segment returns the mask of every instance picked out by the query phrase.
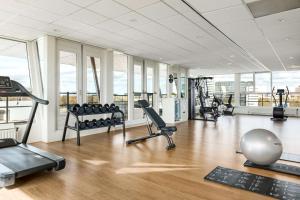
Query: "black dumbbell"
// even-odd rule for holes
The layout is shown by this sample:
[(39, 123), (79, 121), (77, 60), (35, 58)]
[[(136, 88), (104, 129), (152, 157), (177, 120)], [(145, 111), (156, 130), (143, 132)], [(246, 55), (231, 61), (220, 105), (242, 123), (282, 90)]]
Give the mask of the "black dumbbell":
[(99, 104), (100, 113), (106, 113), (106, 108), (103, 106), (101, 105), (103, 104)]
[(94, 128), (98, 127), (97, 121), (98, 120), (94, 119), (90, 122), (92, 122), (92, 127)]
[(80, 115), (84, 113), (84, 108), (82, 107), (78, 104), (73, 104), (75, 105), (71, 105), (69, 108), (70, 111), (76, 114), (79, 114)]
[(93, 122), (88, 120), (85, 120), (84, 122), (86, 127), (89, 128), (93, 128)]
[(104, 107), (105, 112), (109, 112), (109, 108), (110, 108), (109, 104), (106, 104), (102, 107)]
[(98, 120), (99, 124), (100, 122), (100, 127), (106, 126), (105, 125), (105, 120), (101, 118), (101, 119)]
[(114, 111), (117, 112), (121, 111), (120, 110), (119, 106), (115, 106), (115, 107)]
[(112, 125), (112, 120), (110, 118), (106, 118), (105, 120), (107, 124), (108, 125)]
[(116, 105), (113, 103), (109, 106), (109, 112), (114, 112), (115, 110)]
[(91, 114), (93, 111), (91, 105), (87, 104), (83, 104), (82, 106), (84, 110), (84, 113), (87, 114)]
[(75, 126), (76, 128), (79, 127), (79, 129), (85, 129), (86, 127), (85, 123), (84, 122), (80, 122), (79, 120), (78, 126), (76, 121)]
[(98, 127), (99, 129), (99, 127), (103, 126), (101, 120), (96, 120), (96, 127)]
[(97, 114), (101, 112), (100, 111), (99, 104), (96, 104), (92, 106), (93, 112), (93, 113)]

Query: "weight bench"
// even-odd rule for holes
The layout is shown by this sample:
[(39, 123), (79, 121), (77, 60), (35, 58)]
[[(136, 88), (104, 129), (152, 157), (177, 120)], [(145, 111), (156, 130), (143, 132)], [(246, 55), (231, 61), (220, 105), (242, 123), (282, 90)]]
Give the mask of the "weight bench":
[[(173, 133), (177, 131), (177, 130), (176, 126), (166, 126), (166, 124), (163, 120), (152, 107), (150, 107), (149, 103), (145, 100), (138, 100), (135, 106), (140, 108), (144, 110), (144, 115), (146, 115), (147, 123), (148, 136), (146, 136), (134, 139), (129, 140), (125, 143), (130, 144), (147, 140), (148, 139), (160, 136), (164, 136), (167, 140), (168, 144), (167, 149), (168, 150), (175, 148), (176, 146), (173, 141), (172, 137)], [(150, 119), (151, 120), (153, 125), (160, 131), (156, 133), (153, 132), (151, 128), (152, 126), (149, 120)]]

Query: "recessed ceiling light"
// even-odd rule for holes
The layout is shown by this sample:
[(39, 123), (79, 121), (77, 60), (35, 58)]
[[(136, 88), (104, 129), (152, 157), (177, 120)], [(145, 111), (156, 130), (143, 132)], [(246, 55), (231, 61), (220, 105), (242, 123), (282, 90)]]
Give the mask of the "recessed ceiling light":
[(294, 57), (292, 56), (290, 56), (289, 59), (294, 59)]
[(57, 29), (53, 29), (54, 32), (59, 32), (61, 31)]
[(234, 55), (230, 55), (230, 58), (234, 58), (236, 56)]
[(162, 60), (162, 58), (159, 58), (159, 60)]
[(277, 20), (280, 22), (285, 22), (285, 19), (281, 19), (283, 18)]
[(232, 63), (230, 62), (228, 62), (227, 65), (232, 65)]
[(287, 41), (291, 38), (286, 37), (288, 38), (285, 38), (286, 42)]

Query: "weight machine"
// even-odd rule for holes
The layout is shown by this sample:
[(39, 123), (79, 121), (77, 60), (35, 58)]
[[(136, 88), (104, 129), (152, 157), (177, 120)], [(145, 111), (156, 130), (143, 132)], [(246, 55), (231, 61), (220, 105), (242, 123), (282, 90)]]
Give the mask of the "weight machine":
[[(188, 80), (189, 96), (189, 119), (192, 120), (197, 120), (212, 121), (216, 122), (218, 118), (219, 116), (220, 118), (219, 106), (223, 104), (222, 100), (213, 95), (212, 101), (210, 102), (211, 99), (209, 95), (208, 86), (208, 81), (213, 79), (213, 77), (200, 77), (196, 78), (189, 78)], [(199, 116), (201, 117), (197, 117), (198, 110), (199, 112)]]

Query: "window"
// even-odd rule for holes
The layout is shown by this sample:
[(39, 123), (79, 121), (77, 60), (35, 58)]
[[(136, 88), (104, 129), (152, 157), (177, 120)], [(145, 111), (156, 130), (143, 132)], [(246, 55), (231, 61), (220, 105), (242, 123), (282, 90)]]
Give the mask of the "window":
[[(291, 107), (299, 107), (300, 105), (300, 71), (282, 71), (278, 72), (273, 72), (272, 75), (272, 83), (274, 88), (275, 86), (275, 89), (286, 89), (288, 86), (290, 93), (288, 100), (288, 106)], [(278, 96), (275, 97), (278, 98)]]
[(167, 90), (168, 74), (168, 68), (167, 64), (161, 63), (159, 65), (159, 85), (160, 93), (161, 97), (166, 97), (167, 95)]
[[(227, 103), (230, 95), (234, 95), (234, 86), (235, 81), (234, 74), (227, 74), (223, 75), (214, 75), (212, 81), (208, 81), (208, 87), (211, 92), (210, 87), (211, 89), (210, 82), (212, 82), (214, 83), (213, 88), (214, 86), (214, 95), (217, 97), (222, 99), (223, 101), (223, 102)], [(234, 96), (233, 96), (232, 100), (232, 104), (234, 104)], [(211, 96), (212, 96), (212, 94), (208, 94)]]
[[(87, 99), (87, 103), (95, 104), (96, 103), (100, 103), (98, 95), (98, 88), (97, 90), (98, 86), (100, 91), (100, 58), (87, 56), (87, 87), (86, 93)], [(92, 63), (92, 59), (94, 59), (95, 66), (93, 66)], [(95, 67), (95, 70), (94, 68)]]
[[(12, 79), (20, 83), (27, 89), (31, 92), (31, 87), (30, 74), (28, 62), (27, 55), (26, 43), (22, 42), (14, 41), (0, 38), (0, 68), (1, 76), (8, 76)], [(18, 122), (22, 122), (26, 121), (30, 113), (32, 102), (29, 97), (0, 97), (0, 123)]]
[(114, 72), (113, 70), (114, 85), (113, 89), (114, 93), (114, 103), (119, 106), (122, 111), (123, 109), (126, 118), (127, 120), (128, 112), (128, 96), (127, 81), (128, 77), (127, 76), (128, 70), (127, 55), (119, 52), (114, 51)]
[(59, 102), (60, 108), (60, 112), (66, 112), (67, 98), (67, 93), (69, 93), (69, 103), (72, 104), (76, 104), (77, 102), (77, 78), (76, 73), (77, 69), (76, 64), (76, 54), (72, 52), (63, 51), (59, 51), (59, 60), (60, 66), (59, 64), (60, 74), (60, 79), (59, 86), (60, 98)]
[(240, 79), (240, 92), (243, 93), (253, 92), (254, 90), (254, 80), (253, 73), (248, 73), (246, 74), (241, 74)]
[(214, 88), (215, 93), (220, 94), (225, 94), (234, 93), (234, 74), (227, 74), (225, 75), (215, 75), (213, 78), (214, 85), (215, 89)]
[(146, 70), (147, 76), (147, 93), (153, 93), (153, 84), (154, 84), (153, 80), (154, 76), (154, 71), (153, 73), (154, 69), (151, 67), (147, 67), (147, 72)]
[(267, 72), (268, 73), (255, 73), (255, 92), (258, 93), (269, 93), (271, 90), (271, 73)]

